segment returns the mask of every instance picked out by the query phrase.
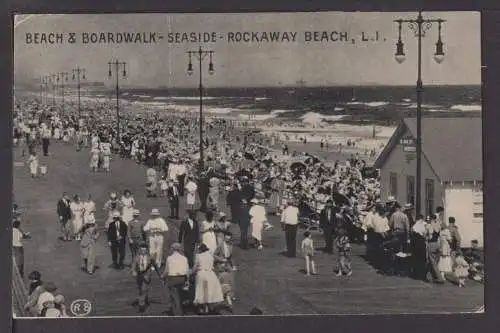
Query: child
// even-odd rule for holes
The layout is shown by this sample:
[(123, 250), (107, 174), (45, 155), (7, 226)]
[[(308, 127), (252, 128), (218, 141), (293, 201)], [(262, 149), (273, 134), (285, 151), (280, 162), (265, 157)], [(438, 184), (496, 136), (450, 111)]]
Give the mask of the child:
[(160, 188), (160, 195), (161, 197), (165, 197), (167, 196), (168, 184), (167, 180), (165, 175), (163, 175), (160, 180), (159, 182)]
[(351, 260), (351, 247), (349, 239), (344, 228), (340, 227), (338, 230), (338, 236), (336, 240), (337, 254), (337, 272), (336, 276), (341, 276), (344, 274), (348, 276), (352, 275)]
[(315, 262), (313, 258), (314, 256), (314, 244), (311, 235), (312, 234), (308, 231), (304, 232), (304, 238), (301, 244), (301, 250), (303, 253), (305, 258), (306, 270), (306, 275), (309, 276), (311, 275), (311, 270), (313, 275), (317, 275), (316, 269)]
[(461, 251), (458, 251), (456, 255), (455, 262), (454, 274), (458, 280), (458, 287), (463, 287), (465, 286), (465, 282), (469, 275), (469, 265), (466, 261)]
[(45, 176), (47, 172), (47, 165), (43, 164), (40, 167), (40, 173), (42, 177), (46, 177)]
[(36, 152), (32, 152), (27, 162), (29, 166), (31, 175), (32, 179), (33, 178), (37, 177), (38, 173), (39, 163), (38, 156), (37, 158)]
[(471, 248), (466, 250), (465, 249), (464, 258), (470, 267), (469, 272), (472, 279), (476, 281), (482, 282), (484, 275), (484, 267), (480, 249), (479, 248), (477, 240), (471, 240)]
[(225, 302), (230, 311), (232, 311), (232, 308), (234, 297), (233, 287), (234, 283), (234, 272), (230, 263), (226, 263), (219, 266), (219, 270), (218, 276), (221, 286)]

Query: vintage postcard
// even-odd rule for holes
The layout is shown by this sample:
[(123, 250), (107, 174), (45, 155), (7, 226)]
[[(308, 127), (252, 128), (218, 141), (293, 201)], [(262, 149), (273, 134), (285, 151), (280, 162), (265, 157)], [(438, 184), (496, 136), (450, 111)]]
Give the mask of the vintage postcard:
[(298, 13), (170, 14), (105, 14), (15, 15), (14, 30), (13, 180), (12, 305), (15, 318), (235, 315), (291, 315), (483, 313), (484, 287), (480, 14), (476, 12), (306, 12)]

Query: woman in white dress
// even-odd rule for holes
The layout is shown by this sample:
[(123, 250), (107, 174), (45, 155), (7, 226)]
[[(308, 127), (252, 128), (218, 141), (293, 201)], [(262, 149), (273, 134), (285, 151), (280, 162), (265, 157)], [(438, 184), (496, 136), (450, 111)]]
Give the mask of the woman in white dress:
[(444, 280), (446, 274), (452, 272), (453, 268), (451, 254), (451, 248), (450, 244), (451, 240), (451, 235), (449, 229), (446, 227), (441, 230), (440, 235), (440, 257), (438, 265), (439, 270)]
[(36, 154), (36, 152), (32, 152), (27, 162), (28, 165), (30, 169), (30, 173), (32, 178), (34, 178), (38, 176), (39, 162), (39, 160)]
[(196, 201), (196, 193), (198, 188), (197, 184), (193, 181), (193, 177), (192, 176), (188, 176), (187, 181), (185, 188), (186, 194), (186, 199), (187, 209), (190, 210), (194, 210), (194, 208)]
[(84, 214), (83, 219), (85, 224), (95, 224), (96, 222), (95, 214), (96, 210), (96, 205), (94, 201), (93, 202), (92, 197), (89, 193), (87, 201), (83, 202)]
[(113, 220), (113, 216), (116, 211), (119, 215), (120, 213), (120, 202), (117, 197), (117, 194), (113, 192), (113, 193), (110, 194), (110, 198), (105, 204), (103, 209), (108, 213), (108, 216), (106, 222), (105, 220), (105, 225), (106, 229), (107, 229), (109, 225)]
[(92, 149), (91, 152), (90, 167), (92, 172), (96, 172), (98, 171), (99, 157), (99, 150), (97, 149)]
[(206, 215), (206, 220), (202, 222), (200, 228), (201, 236), (202, 243), (207, 246), (210, 253), (213, 254), (217, 246), (215, 230), (216, 228), (213, 213), (212, 211), (208, 211), (205, 215)]
[(267, 220), (267, 214), (264, 206), (259, 204), (259, 200), (254, 198), (251, 201), (253, 204), (249, 211), (251, 227), (252, 235), (256, 243), (257, 248), (260, 250), (263, 248), (262, 241), (262, 232), (264, 225)]
[(200, 306), (203, 313), (207, 313), (217, 305), (223, 303), (224, 299), (222, 289), (218, 278), (213, 270), (214, 264), (214, 258), (206, 244), (200, 244), (195, 260), (193, 271), (196, 275), (195, 284), (195, 295), (194, 304)]
[(128, 225), (129, 222), (133, 220), (133, 215), (135, 208), (135, 200), (130, 191), (129, 190), (125, 190), (123, 195), (120, 201), (121, 201), (122, 207), (122, 220)]
[(58, 141), (61, 139), (61, 130), (59, 126), (56, 126), (54, 130), (54, 138), (57, 142)]
[(81, 229), (83, 225), (84, 206), (82, 202), (80, 201), (80, 197), (76, 194), (73, 199), (74, 199), (72, 203), (71, 201), (70, 208), (72, 215), (72, 232), (75, 240), (81, 240), (79, 232)]
[(102, 162), (102, 166), (105, 171), (108, 172), (110, 171), (110, 167), (111, 149), (111, 144), (109, 143), (102, 143), (101, 146), (102, 158), (103, 158)]

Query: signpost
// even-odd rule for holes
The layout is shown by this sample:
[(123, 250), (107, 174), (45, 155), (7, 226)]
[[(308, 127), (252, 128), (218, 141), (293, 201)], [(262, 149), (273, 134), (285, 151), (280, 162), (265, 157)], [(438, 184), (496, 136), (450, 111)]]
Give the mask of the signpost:
[(403, 146), (403, 151), (405, 154), (406, 159), (407, 163), (410, 163), (410, 161), (414, 160), (416, 156), (416, 140), (412, 137), (405, 137), (401, 138), (399, 143)]

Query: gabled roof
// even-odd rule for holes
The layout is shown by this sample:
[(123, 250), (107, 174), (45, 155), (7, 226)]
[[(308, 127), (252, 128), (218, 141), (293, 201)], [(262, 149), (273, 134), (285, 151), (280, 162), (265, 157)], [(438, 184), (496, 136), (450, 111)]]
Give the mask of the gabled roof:
[[(422, 117), (422, 149), (423, 157), (428, 160), (437, 176), (442, 181), (478, 181), (482, 180), (483, 157), (482, 146), (482, 119), (479, 117), (450, 117), (436, 118)], [(405, 118), (400, 124), (386, 146), (377, 159), (375, 163), (375, 168), (382, 168), (385, 162), (403, 134), (408, 130), (411, 135), (416, 138), (416, 118)]]

